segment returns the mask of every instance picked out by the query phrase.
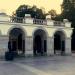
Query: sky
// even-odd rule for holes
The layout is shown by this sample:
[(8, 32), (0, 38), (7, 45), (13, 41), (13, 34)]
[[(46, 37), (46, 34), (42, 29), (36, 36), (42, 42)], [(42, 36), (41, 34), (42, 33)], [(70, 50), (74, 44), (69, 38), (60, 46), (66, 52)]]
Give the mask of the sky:
[(5, 12), (9, 15), (13, 14), (11, 13), (13, 12), (21, 5), (26, 4), (31, 6), (35, 5), (40, 8), (43, 8), (41, 7), (45, 8), (45, 10), (46, 12), (52, 9), (55, 9), (58, 14), (60, 14), (61, 10), (60, 4), (61, 5), (63, 0), (0, 0), (0, 10), (1, 12)]

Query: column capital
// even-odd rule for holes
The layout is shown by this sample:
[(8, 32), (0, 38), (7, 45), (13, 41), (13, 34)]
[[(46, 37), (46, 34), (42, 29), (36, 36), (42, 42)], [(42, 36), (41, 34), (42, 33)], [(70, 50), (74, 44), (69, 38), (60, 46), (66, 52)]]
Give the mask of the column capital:
[(54, 39), (53, 35), (52, 37), (48, 37), (46, 38)]
[(26, 36), (26, 38), (34, 38), (31, 36)]
[(65, 38), (71, 40), (72, 38), (71, 37), (67, 37)]

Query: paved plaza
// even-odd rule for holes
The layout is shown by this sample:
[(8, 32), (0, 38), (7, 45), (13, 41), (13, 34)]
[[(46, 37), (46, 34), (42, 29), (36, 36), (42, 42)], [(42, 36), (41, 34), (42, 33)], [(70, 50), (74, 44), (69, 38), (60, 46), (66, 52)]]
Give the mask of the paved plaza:
[(47, 57), (31, 57), (21, 58), (17, 58), (13, 61), (10, 61), (0, 60), (0, 75), (75, 75), (75, 56), (51, 56)]

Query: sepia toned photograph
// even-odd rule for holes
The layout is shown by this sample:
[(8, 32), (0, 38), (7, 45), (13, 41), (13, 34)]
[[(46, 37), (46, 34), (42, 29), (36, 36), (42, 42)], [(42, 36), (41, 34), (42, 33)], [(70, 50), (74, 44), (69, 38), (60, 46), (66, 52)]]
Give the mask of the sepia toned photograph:
[(0, 0), (0, 75), (75, 75), (75, 0)]

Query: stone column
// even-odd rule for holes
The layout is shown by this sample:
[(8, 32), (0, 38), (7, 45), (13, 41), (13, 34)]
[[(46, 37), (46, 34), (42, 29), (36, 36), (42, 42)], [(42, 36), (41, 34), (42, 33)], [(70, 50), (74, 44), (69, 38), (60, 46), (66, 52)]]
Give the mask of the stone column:
[(33, 39), (30, 35), (29, 37), (26, 37), (25, 42), (25, 53), (26, 57), (28, 55), (33, 55)]
[(47, 40), (47, 55), (54, 55), (54, 38), (50, 37), (52, 38), (48, 37)]
[(8, 45), (9, 37), (7, 36), (0, 36), (0, 55), (3, 55), (4, 56), (6, 51), (8, 51)]
[(71, 38), (66, 38), (65, 43), (65, 54), (71, 55)]

